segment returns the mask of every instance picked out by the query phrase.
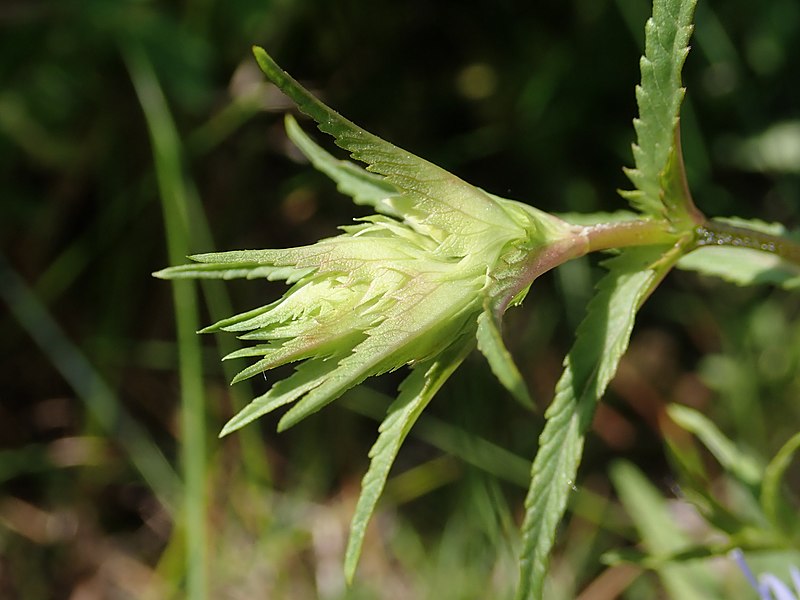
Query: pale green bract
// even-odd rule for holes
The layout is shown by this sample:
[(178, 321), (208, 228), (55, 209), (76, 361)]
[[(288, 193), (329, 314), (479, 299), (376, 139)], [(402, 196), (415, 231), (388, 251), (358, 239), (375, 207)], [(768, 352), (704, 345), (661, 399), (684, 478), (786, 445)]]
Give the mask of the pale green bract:
[(290, 427), (368, 378), (409, 365), (412, 370), (381, 427), (354, 517), (346, 558), (346, 573), (351, 579), (360, 554), (365, 529), (402, 441), (425, 406), (472, 349), (477, 346), (502, 384), (522, 403), (531, 404), (525, 384), (501, 338), (501, 317), (509, 306), (521, 302), (534, 278), (560, 263), (588, 251), (584, 229), (520, 203), (492, 196), (434, 165), (369, 134), (328, 108), (279, 68), (263, 50), (255, 48), (255, 55), (265, 74), (355, 158), (368, 164), (367, 171), (348, 161), (336, 159), (311, 140), (289, 116), (286, 131), (313, 165), (333, 178), (341, 191), (378, 212), (342, 229), (342, 233), (309, 246), (277, 250), (249, 250), (195, 255), (191, 264), (166, 269), (155, 274), (164, 278), (263, 278), (286, 281), (292, 286), (279, 301), (218, 322), (203, 331), (230, 331), (257, 343), (228, 355), (227, 359), (254, 357), (258, 359), (236, 376), (233, 383), (288, 363), (299, 362), (293, 374), (250, 403), (223, 427), (223, 436), (280, 407), (293, 404), (278, 423), (279, 430)]
[(334, 178), (342, 191), (382, 213), (364, 218), (356, 225), (342, 227), (342, 234), (305, 247), (276, 250), (248, 250), (191, 256), (198, 263), (162, 270), (156, 275), (167, 278), (255, 278), (282, 279), (294, 284), (280, 301), (222, 321), (206, 329), (230, 331), (261, 344), (239, 350), (225, 358), (257, 357), (261, 359), (237, 374), (235, 382), (290, 362), (303, 361), (294, 374), (257, 398), (223, 427), (222, 436), (281, 406), (297, 402), (280, 420), (279, 429), (286, 429), (369, 377), (436, 358), (455, 344), (474, 346), (479, 332), (479, 346), (502, 383), (520, 400), (530, 402), (526, 388), (499, 335), (500, 318), (509, 304), (521, 301), (534, 277), (552, 266), (555, 254), (568, 258), (583, 251), (579, 229), (529, 206), (491, 196), (447, 172), (360, 129), (320, 102), (280, 69), (262, 49), (254, 50), (263, 71), (328, 133), (379, 176), (332, 157), (305, 135), (291, 118), (287, 118), (287, 131), (313, 164)]
[[(710, 222), (693, 204), (680, 151), (679, 116), (684, 94), (680, 74), (687, 55), (696, 0), (654, 0), (653, 17), (646, 25), (646, 49), (640, 63), (642, 79), (636, 93), (640, 116), (635, 121), (634, 168), (625, 170), (636, 189), (623, 193), (637, 213), (554, 216), (476, 188), (444, 170), (361, 129), (322, 103), (280, 68), (262, 48), (253, 49), (263, 73), (361, 165), (332, 156), (309, 137), (291, 116), (286, 116), (287, 135), (315, 167), (330, 177), (341, 192), (376, 212), (342, 228), (340, 234), (305, 247), (276, 250), (247, 250), (196, 255), (193, 264), (169, 268), (155, 274), (164, 278), (261, 278), (285, 281), (290, 287), (280, 300), (221, 321), (202, 331), (229, 331), (254, 344), (227, 355), (226, 359), (256, 359), (235, 377), (233, 383), (294, 362), (295, 372), (255, 399), (223, 427), (223, 436), (278, 408), (292, 405), (277, 424), (279, 430), (292, 426), (368, 378), (407, 366), (411, 368), (379, 429), (351, 525), (345, 560), (346, 579), (353, 578), (369, 522), (403, 441), (431, 399), (476, 346), (501, 384), (522, 404), (532, 405), (524, 380), (503, 343), (500, 321), (509, 306), (522, 302), (536, 276), (588, 251), (627, 248), (611, 259), (565, 361), (533, 462), (521, 533), (518, 600), (540, 600), (546, 596), (548, 562), (577, 477), (587, 431), (595, 409), (628, 346), (637, 311), (670, 270), (676, 266), (747, 285), (770, 282), (789, 288), (800, 287), (800, 249), (773, 226), (749, 222)], [(717, 430), (694, 414), (682, 412), (683, 423), (744, 480), (752, 483), (758, 465), (745, 464)], [(772, 523), (781, 515), (777, 490), (788, 463), (800, 444), (794, 437), (767, 468), (761, 504)], [(614, 476), (624, 504), (635, 508), (655, 503), (635, 472), (620, 466)], [(635, 521), (654, 552), (674, 551), (683, 541), (656, 535), (666, 522), (663, 514)], [(668, 588), (687, 597), (704, 583), (691, 569), (665, 569), (662, 573)]]

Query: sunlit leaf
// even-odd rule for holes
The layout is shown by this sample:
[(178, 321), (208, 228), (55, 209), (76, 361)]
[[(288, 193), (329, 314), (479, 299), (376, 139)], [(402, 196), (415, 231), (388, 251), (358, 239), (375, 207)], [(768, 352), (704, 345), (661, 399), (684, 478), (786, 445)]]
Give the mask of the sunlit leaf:
[(691, 221), (696, 211), (686, 190), (678, 131), (680, 108), (685, 92), (681, 82), (681, 71), (689, 50), (688, 42), (693, 28), (692, 21), (696, 0), (661, 0), (654, 2), (652, 18), (647, 21), (645, 28), (645, 53), (640, 60), (641, 82), (635, 90), (640, 116), (633, 120), (638, 139), (632, 148), (636, 167), (625, 171), (637, 190), (622, 192), (634, 208), (654, 217), (665, 217), (677, 221)]
[(601, 397), (614, 374), (618, 364), (627, 347), (638, 308), (671, 265), (671, 261), (662, 257), (664, 247), (643, 247), (629, 250), (606, 263), (609, 271), (599, 284), (596, 295), (590, 303), (587, 316), (578, 328), (576, 340), (565, 361), (565, 370), (556, 387), (556, 395), (545, 415), (547, 421), (540, 438), (538, 451), (532, 467), (532, 478), (526, 502), (526, 513), (522, 529), (523, 547), (521, 552), (520, 581), (517, 598), (524, 600), (542, 598), (545, 574), (557, 527), (564, 513), (570, 492), (573, 488), (583, 449), (584, 434), (590, 423), (597, 401)]

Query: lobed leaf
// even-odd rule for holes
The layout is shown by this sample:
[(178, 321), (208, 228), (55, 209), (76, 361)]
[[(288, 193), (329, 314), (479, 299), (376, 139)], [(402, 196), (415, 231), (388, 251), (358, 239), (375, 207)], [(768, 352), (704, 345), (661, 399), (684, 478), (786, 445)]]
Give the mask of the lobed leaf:
[(656, 0), (653, 6), (653, 14), (645, 26), (645, 53), (640, 60), (641, 82), (635, 90), (640, 116), (633, 121), (638, 140), (633, 146), (635, 168), (624, 170), (637, 190), (622, 193), (635, 208), (654, 217), (684, 215), (695, 211), (688, 195), (680, 199), (672, 198), (665, 203), (664, 189), (683, 177), (683, 171), (678, 130), (680, 108), (685, 92), (681, 84), (681, 71), (689, 50), (688, 43), (692, 30), (692, 21), (696, 0)]
[(293, 375), (274, 384), (268, 392), (254, 399), (238, 413), (228, 421), (221, 431), (218, 437), (223, 437), (237, 430), (262, 416), (267, 414), (280, 407), (293, 402), (305, 394), (321, 385), (337, 367), (341, 356), (329, 357), (325, 360), (314, 360), (303, 362), (297, 366)]
[(400, 195), (399, 191), (395, 186), (379, 175), (371, 173), (360, 166), (346, 160), (337, 159), (313, 141), (300, 127), (292, 116), (287, 114), (285, 121), (286, 132), (291, 141), (298, 147), (315, 168), (327, 175), (336, 183), (339, 191), (353, 198), (356, 204), (373, 206), (377, 211), (398, 218), (403, 218), (396, 211), (389, 200)]
[[(399, 314), (393, 313), (375, 327), (367, 331), (367, 338), (353, 349), (352, 354), (342, 359), (337, 368), (320, 386), (312, 390), (284, 415), (278, 426), (279, 431), (285, 430), (311, 414), (316, 412), (348, 390), (371, 376), (378, 375), (413, 361), (420, 362), (448, 347), (446, 342), (461, 334), (467, 325), (464, 318), (472, 312), (473, 299), (477, 292), (465, 290), (461, 281), (443, 283), (421, 290), (413, 310)], [(462, 298), (461, 314), (441, 315), (441, 307), (452, 298)]]
[(650, 246), (630, 249), (605, 263), (609, 271), (599, 284), (597, 293), (589, 305), (587, 315), (577, 330), (577, 338), (565, 361), (565, 370), (557, 385), (555, 398), (545, 414), (546, 423), (539, 442), (539, 449), (533, 463), (522, 533), (523, 540), (520, 561), (520, 582), (517, 599), (542, 598), (547, 563), (555, 538), (556, 529), (564, 513), (569, 493), (573, 487), (583, 448), (584, 434), (590, 424), (596, 403), (607, 387), (628, 344), (637, 310), (673, 263), (676, 258), (663, 255), (665, 248)]

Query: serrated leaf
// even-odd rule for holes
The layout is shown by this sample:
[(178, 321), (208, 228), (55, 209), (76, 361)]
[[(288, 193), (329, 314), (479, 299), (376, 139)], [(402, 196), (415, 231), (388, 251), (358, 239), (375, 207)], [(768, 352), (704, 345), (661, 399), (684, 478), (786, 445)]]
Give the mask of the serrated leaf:
[(441, 244), (440, 252), (462, 254), (475, 250), (483, 243), (491, 244), (494, 232), (505, 229), (512, 237), (525, 235), (518, 224), (488, 194), (435, 165), (393, 145), (364, 130), (343, 117), (316, 98), (279, 67), (262, 48), (254, 47), (253, 52), (260, 67), (267, 77), (298, 105), (299, 109), (317, 122), (320, 130), (333, 136), (337, 144), (350, 152), (352, 157), (368, 165), (368, 170), (381, 175), (401, 192), (400, 196), (389, 200), (393, 213), (401, 215), (407, 223), (421, 232), (429, 235)]
[(679, 123), (675, 125), (674, 140), (668, 156), (666, 164), (661, 174), (661, 190), (660, 195), (664, 209), (663, 214), (673, 224), (673, 229), (688, 232), (695, 226), (706, 221), (705, 216), (696, 208), (690, 192), (685, 170), (681, 144)]
[[(784, 259), (778, 255), (747, 247), (721, 246), (703, 246), (684, 256), (678, 263), (678, 268), (697, 272), (704, 275), (719, 277), (728, 282), (743, 286), (766, 284), (774, 285), (787, 289), (797, 289), (800, 285), (800, 266)], [(790, 233), (779, 223), (766, 223), (762, 221), (729, 218), (718, 220), (735, 227), (742, 227), (775, 236), (782, 236), (790, 239), (797, 238), (797, 233)]]
[(685, 600), (702, 600), (719, 597), (720, 590), (716, 589), (708, 570), (703, 565), (674, 563), (658, 564), (660, 557), (669, 557), (693, 549), (691, 543), (675, 525), (664, 499), (635, 466), (625, 461), (619, 461), (613, 465), (610, 473), (615, 489), (640, 535), (643, 543), (651, 555), (655, 556), (655, 567), (664, 584), (670, 598)]
[(277, 383), (265, 394), (254, 399), (238, 413), (226, 423), (218, 437), (223, 437), (237, 430), (258, 418), (280, 407), (295, 401), (300, 397), (322, 384), (326, 379), (337, 367), (337, 357), (326, 360), (307, 361), (297, 366), (293, 375)]
[[(311, 139), (299, 126), (291, 115), (287, 115), (286, 120), (287, 135), (316, 168), (327, 175), (336, 182), (339, 191), (352, 197), (356, 203), (372, 206), (380, 213), (402, 219), (404, 215), (397, 210), (395, 202), (404, 197), (402, 191), (388, 180), (373, 173), (356, 164), (346, 160), (339, 160)], [(616, 213), (599, 213), (583, 215), (573, 214), (574, 220), (566, 219), (540, 211), (524, 203), (504, 198), (479, 190), (481, 194), (485, 193), (511, 217), (529, 226), (534, 222), (540, 227), (546, 227), (547, 223), (556, 228), (564, 226), (565, 222), (587, 224), (637, 218), (636, 213), (620, 211)], [(410, 200), (405, 198), (406, 203)]]
[(715, 424), (698, 411), (682, 405), (672, 404), (666, 409), (672, 420), (684, 429), (694, 434), (706, 447), (726, 470), (748, 485), (755, 486), (760, 482), (763, 467), (755, 457), (741, 450), (717, 428)]
[(287, 115), (285, 119), (286, 132), (291, 141), (298, 147), (314, 167), (328, 176), (336, 183), (339, 191), (353, 198), (356, 204), (373, 206), (377, 211), (395, 217), (402, 217), (393, 208), (389, 199), (399, 196), (400, 192), (395, 186), (379, 175), (370, 172), (350, 161), (337, 159), (313, 141), (300, 127), (291, 115)]
[(400, 447), (411, 428), (431, 399), (471, 350), (472, 344), (470, 340), (460, 339), (433, 361), (418, 364), (400, 386), (400, 394), (389, 408), (387, 415), (380, 427), (379, 437), (370, 451), (370, 466), (362, 481), (362, 488), (352, 520), (345, 558), (345, 574), (348, 581), (352, 581), (361, 552), (367, 525), (374, 511)]
[(235, 353), (225, 358), (232, 358), (261, 355), (262, 358), (239, 372), (231, 381), (232, 385), (276, 367), (293, 362), (316, 356), (324, 356), (329, 354), (337, 348), (348, 348), (355, 347), (359, 339), (363, 339), (363, 334), (344, 329), (334, 334), (323, 337), (305, 332), (294, 337), (289, 338), (277, 344), (255, 347), (261, 350), (257, 353), (253, 352), (254, 348), (245, 348), (246, 352)]
[(292, 267), (269, 266), (257, 263), (237, 261), (211, 264), (191, 264), (169, 267), (153, 273), (153, 276), (162, 279), (222, 279), (227, 280), (241, 278), (249, 279), (264, 278), (271, 281), (280, 280), (286, 280), (290, 283), (308, 272), (307, 270), (299, 270)]
[(637, 310), (675, 259), (662, 256), (665, 249), (661, 247), (632, 248), (605, 263), (609, 271), (599, 284), (597, 293), (589, 305), (587, 316), (578, 328), (576, 340), (565, 361), (565, 370), (556, 387), (556, 396), (545, 414), (546, 424), (540, 438), (539, 449), (533, 463), (531, 482), (525, 505), (526, 512), (522, 530), (523, 542), (520, 560), (520, 583), (517, 595), (518, 600), (541, 599), (549, 554), (554, 544), (556, 530), (565, 510), (569, 493), (574, 483), (583, 448), (584, 433), (590, 424), (596, 403), (607, 387), (628, 344)]
[(641, 83), (635, 90), (640, 115), (633, 121), (638, 140), (633, 147), (635, 168), (624, 170), (637, 190), (622, 193), (636, 209), (655, 217), (684, 215), (694, 209), (690, 198), (671, 198), (665, 204), (664, 187), (668, 182), (682, 178), (683, 170), (678, 133), (679, 113), (685, 90), (681, 84), (681, 71), (689, 50), (688, 43), (692, 30), (692, 21), (696, 0), (663, 0), (654, 2), (653, 15), (645, 25), (645, 55), (640, 59)]
[(534, 405), (526, 385), (502, 339), (499, 324), (496, 319), (494, 311), (485, 308), (478, 318), (477, 341), (478, 349), (486, 358), (493, 373), (504, 387), (526, 408), (531, 409)]

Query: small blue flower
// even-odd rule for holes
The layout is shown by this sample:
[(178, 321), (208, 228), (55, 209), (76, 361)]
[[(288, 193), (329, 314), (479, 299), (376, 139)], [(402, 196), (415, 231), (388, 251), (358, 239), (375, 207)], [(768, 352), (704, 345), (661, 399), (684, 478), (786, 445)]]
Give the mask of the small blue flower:
[(749, 583), (757, 591), (760, 600), (800, 600), (800, 570), (793, 566), (790, 567), (790, 574), (794, 588), (794, 592), (782, 581), (776, 575), (769, 573), (762, 573), (757, 579), (745, 560), (743, 552), (739, 549), (735, 549), (728, 554), (738, 565), (744, 574)]

